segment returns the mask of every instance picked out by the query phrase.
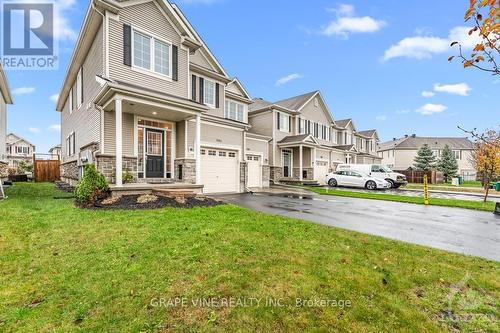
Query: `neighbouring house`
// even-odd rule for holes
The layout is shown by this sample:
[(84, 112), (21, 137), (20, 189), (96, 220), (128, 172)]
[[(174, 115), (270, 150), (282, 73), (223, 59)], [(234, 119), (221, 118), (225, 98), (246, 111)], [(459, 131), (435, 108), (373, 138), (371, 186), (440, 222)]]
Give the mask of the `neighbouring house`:
[(62, 157), (61, 178), (71, 184), (79, 180), (85, 163), (93, 163), (117, 189), (124, 188), (123, 179), (124, 171), (133, 176), (132, 182), (151, 185), (175, 183), (177, 187), (203, 188), (205, 193), (222, 192), (243, 192), (248, 187), (264, 187), (269, 185), (268, 146), (269, 137), (249, 132), (248, 107), (253, 101), (240, 82), (228, 74), (178, 7), (164, 0), (126, 1), (92, 0), (67, 71), (56, 109), (61, 113)]
[(36, 147), (32, 143), (25, 139), (15, 134), (11, 133), (7, 135), (6, 142), (6, 147), (7, 161), (10, 167), (17, 168), (20, 162), (24, 161), (32, 164), (33, 159), (33, 155)]
[(472, 153), (474, 149), (474, 143), (467, 138), (453, 137), (421, 137), (414, 135), (405, 135), (405, 137), (382, 143), (378, 147), (378, 154), (382, 159), (382, 163), (396, 170), (406, 170), (414, 165), (414, 161), (418, 151), (423, 145), (427, 144), (433, 152), (436, 157), (440, 158), (443, 150), (447, 144), (452, 150), (454, 155), (457, 160), (459, 168), (459, 174), (463, 176), (466, 180), (476, 180), (476, 172), (472, 160)]
[(61, 154), (62, 150), (61, 149), (61, 145), (59, 144), (49, 149), (49, 154), (52, 155), (52, 159), (59, 159), (61, 158)]
[(7, 162), (7, 105), (13, 104), (13, 100), (6, 76), (1, 63), (0, 64), (0, 164), (0, 168), (4, 169)]
[(249, 122), (251, 126), (250, 132), (271, 138), (268, 144), (269, 150), (270, 179), (277, 182), (318, 182), (324, 185), (326, 174), (335, 169), (338, 164), (349, 163), (380, 163), (381, 160), (376, 153), (376, 148), (378, 137), (376, 130), (357, 132), (351, 119), (335, 121), (324, 99), (319, 91), (316, 91), (276, 102), (269, 102), (262, 99), (255, 99), (249, 110)]

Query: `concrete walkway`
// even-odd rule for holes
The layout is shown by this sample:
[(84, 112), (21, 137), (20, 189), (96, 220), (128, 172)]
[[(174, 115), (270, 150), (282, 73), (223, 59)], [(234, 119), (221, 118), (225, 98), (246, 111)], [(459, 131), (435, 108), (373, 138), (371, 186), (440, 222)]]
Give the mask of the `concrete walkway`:
[(316, 223), (360, 232), (463, 254), (471, 255), (493, 260), (500, 261), (500, 217), (491, 213), (454, 208), (418, 205), (384, 201), (314, 195), (309, 192), (302, 192), (284, 193), (282, 189), (273, 189), (271, 193), (241, 194), (218, 196), (223, 200), (247, 208), (267, 213), (306, 220)]

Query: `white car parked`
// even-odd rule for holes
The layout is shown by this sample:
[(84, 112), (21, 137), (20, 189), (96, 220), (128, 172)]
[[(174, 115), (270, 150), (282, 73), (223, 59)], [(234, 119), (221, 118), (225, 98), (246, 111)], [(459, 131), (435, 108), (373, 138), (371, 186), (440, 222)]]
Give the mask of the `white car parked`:
[(352, 187), (365, 188), (370, 190), (383, 189), (387, 189), (391, 187), (390, 183), (382, 179), (377, 178), (355, 171), (349, 171), (339, 171), (331, 173), (327, 175), (326, 180), (327, 184), (331, 187), (343, 186), (348, 187)]

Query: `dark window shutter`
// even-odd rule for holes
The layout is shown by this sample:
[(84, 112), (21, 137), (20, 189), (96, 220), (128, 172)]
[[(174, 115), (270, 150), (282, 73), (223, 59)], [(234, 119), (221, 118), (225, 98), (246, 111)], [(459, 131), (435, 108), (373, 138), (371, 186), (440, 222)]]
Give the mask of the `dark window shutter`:
[(191, 86), (192, 92), (191, 99), (194, 101), (196, 101), (197, 97), (197, 91), (196, 87), (197, 83), (197, 79), (196, 75), (192, 75), (192, 81)]
[(200, 98), (199, 102), (201, 103), (204, 103), (204, 79), (200, 77), (199, 82), (199, 91), (200, 89), (199, 94)]
[(132, 64), (132, 56), (131, 39), (131, 35), (132, 31), (131, 30), (131, 26), (129, 25), (124, 24), (123, 27), (123, 47), (124, 65), (131, 66)]
[(291, 128), (291, 116), (288, 116), (288, 130), (290, 133), (292, 129)]
[(215, 107), (218, 108), (220, 107), (220, 96), (219, 91), (220, 93), (220, 87), (219, 83), (216, 83), (215, 92), (216, 96)]
[(175, 45), (173, 45), (172, 48), (172, 78), (174, 81), (178, 81), (178, 47)]
[(281, 129), (280, 122), (280, 114), (281, 113), (277, 112), (277, 129), (279, 130)]

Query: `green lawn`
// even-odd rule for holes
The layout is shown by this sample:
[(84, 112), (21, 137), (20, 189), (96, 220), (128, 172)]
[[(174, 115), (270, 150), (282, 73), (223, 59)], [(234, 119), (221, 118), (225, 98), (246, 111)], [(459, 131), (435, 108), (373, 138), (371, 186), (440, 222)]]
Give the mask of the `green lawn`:
[[(72, 200), (54, 200), (53, 196), (61, 196), (50, 184), (19, 184), (8, 190), (9, 199), (0, 203), (0, 332), (251, 332), (330, 331), (359, 332), (401, 332), (484, 331), (499, 332), (500, 264), (476, 258), (463, 256), (296, 220), (257, 213), (229, 205), (212, 208), (191, 210), (171, 209), (144, 211), (91, 211), (74, 208)], [(205, 308), (192, 306), (156, 307), (152, 299), (184, 297), (189, 300), (212, 297), (221, 300), (228, 297), (253, 298), (271, 298), (285, 306), (266, 307), (262, 299), (260, 306)], [(295, 307), (295, 298), (317, 300), (348, 300), (352, 305), (343, 307)]]
[[(313, 187), (308, 187), (308, 189), (318, 194), (327, 195), (358, 198), (407, 203), (416, 204), (424, 204), (424, 197), (408, 196), (375, 192), (369, 192), (371, 193), (353, 191), (321, 188)], [(490, 201), (486, 202), (480, 201), (460, 200), (450, 199), (433, 198), (431, 193), (430, 196), (430, 205), (437, 206), (453, 207), (460, 208), (493, 212), (495, 209), (495, 203)]]

